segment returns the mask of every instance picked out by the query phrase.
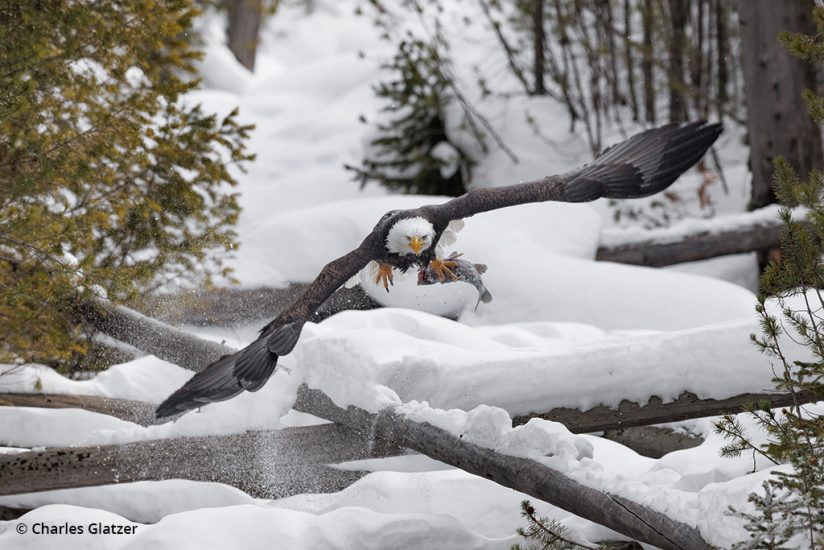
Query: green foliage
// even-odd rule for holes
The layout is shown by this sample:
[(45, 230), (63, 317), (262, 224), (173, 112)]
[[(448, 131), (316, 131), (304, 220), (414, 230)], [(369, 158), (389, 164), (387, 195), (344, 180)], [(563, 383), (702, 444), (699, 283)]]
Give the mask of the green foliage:
[(527, 527), (517, 529), (516, 533), (527, 540), (529, 544), (525, 547), (518, 544), (512, 545), (511, 550), (551, 550), (574, 549), (594, 549), (594, 547), (579, 544), (569, 540), (566, 528), (559, 521), (536, 515), (536, 511), (527, 499), (521, 502), (521, 516), (527, 520)]
[[(804, 409), (802, 399), (817, 401), (824, 400), (824, 268), (824, 174), (813, 172), (804, 181), (787, 162), (780, 158), (774, 161), (776, 194), (782, 206), (779, 216), (783, 224), (782, 262), (770, 262), (761, 279), (762, 294), (756, 309), (761, 318), (762, 334), (751, 337), (761, 351), (772, 358), (776, 369), (773, 381), (776, 389), (794, 395), (795, 405), (781, 410), (770, 410), (766, 403), (748, 409), (757, 423), (769, 436), (764, 444), (755, 444), (750, 441), (737, 420), (728, 416), (717, 424), (717, 430), (732, 440), (721, 452), (733, 456), (748, 448), (776, 463), (785, 463), (793, 466), (790, 472), (778, 472), (764, 484), (764, 495), (753, 494), (749, 497), (756, 509), (757, 514), (734, 513), (745, 520), (752, 537), (734, 548), (783, 548), (793, 536), (802, 539), (809, 548), (824, 547), (824, 417)], [(824, 63), (824, 45), (815, 37), (785, 33), (779, 38), (795, 54), (809, 61)], [(784, 350), (788, 338), (804, 346), (813, 359), (804, 361), (791, 359)], [(819, 32), (824, 32), (824, 8), (815, 8), (814, 16)], [(814, 98), (811, 111), (818, 123), (824, 123), (824, 118), (814, 105), (824, 105), (822, 98)], [(801, 207), (806, 213), (804, 222), (795, 218), (791, 207)], [(781, 313), (776, 315), (766, 301), (766, 296), (773, 297)]]
[(244, 150), (250, 127), (239, 125), (234, 112), (221, 120), (181, 101), (181, 95), (195, 88), (192, 63), (200, 55), (190, 47), (192, 21), (198, 13), (191, 0), (138, 1), (42, 0), (23, 2), (1, 0), (0, 9), (0, 169), (0, 361), (20, 360), (59, 363), (86, 352), (82, 330), (65, 311), (65, 301), (97, 285), (114, 300), (127, 301), (168, 282), (210, 283), (213, 274), (230, 275), (222, 266), (221, 253), (234, 247), (233, 225), (239, 213), (231, 167), (252, 159)]
[(791, 522), (787, 521), (788, 515), (787, 506), (772, 484), (765, 481), (762, 485), (765, 494), (752, 493), (747, 500), (755, 506), (757, 514), (738, 513), (731, 509), (732, 512), (747, 520), (745, 528), (750, 534), (750, 539), (734, 544), (732, 550), (789, 550), (790, 547), (784, 546), (789, 542), (794, 530)]
[(447, 132), (447, 111), (456, 98), (449, 78), (443, 70), (447, 61), (443, 54), (444, 43), (437, 39), (431, 43), (409, 36), (399, 43), (397, 52), (391, 62), (383, 67), (393, 75), (390, 80), (380, 83), (375, 89), (376, 95), (386, 101), (383, 111), (391, 115), (387, 122), (377, 124), (377, 136), (370, 142), (370, 148), (360, 167), (346, 166), (355, 172), (362, 185), (374, 180), (390, 189), (410, 193), (458, 196), (466, 192), (466, 184), (471, 180), (471, 171), (474, 161), (451, 140)]
[[(782, 242), (782, 262), (771, 262), (764, 272), (761, 282), (763, 292), (756, 309), (761, 318), (761, 335), (752, 335), (752, 340), (761, 351), (773, 359), (776, 373), (773, 382), (776, 390), (797, 396), (795, 406), (773, 411), (767, 402), (750, 406), (747, 411), (768, 436), (766, 442), (758, 444), (752, 442), (737, 418), (727, 415), (716, 426), (717, 432), (731, 439), (721, 452), (727, 456), (735, 456), (750, 450), (777, 464), (790, 464), (792, 472), (779, 472), (767, 482), (768, 490), (762, 495), (749, 496), (758, 511), (756, 515), (734, 512), (746, 520), (752, 538), (735, 548), (783, 548), (792, 535), (802, 535), (812, 549), (819, 547), (824, 530), (824, 417), (813, 414), (799, 404), (807, 400), (824, 400), (824, 327), (821, 323), (824, 312), (824, 263), (824, 205), (822, 201), (824, 182), (820, 174), (812, 174), (805, 182), (780, 158), (775, 163), (776, 193), (783, 206), (779, 216), (784, 224)], [(794, 360), (786, 354), (785, 345), (789, 338), (807, 348), (813, 360)], [(807, 208), (806, 222), (796, 221), (789, 206), (802, 206)], [(781, 313), (777, 316), (767, 304), (767, 295), (774, 299)]]

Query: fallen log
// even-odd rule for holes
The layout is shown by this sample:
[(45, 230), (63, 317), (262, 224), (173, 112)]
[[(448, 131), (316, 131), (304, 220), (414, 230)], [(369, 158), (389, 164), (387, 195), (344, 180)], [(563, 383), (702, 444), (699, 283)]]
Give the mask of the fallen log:
[[(410, 448), (428, 456), (543, 500), (633, 538), (666, 549), (708, 549), (709, 545), (702, 540), (696, 528), (675, 521), (660, 513), (620, 497), (607, 494), (576, 482), (562, 473), (533, 460), (499, 454), (492, 450), (468, 443), (446, 431), (426, 423), (417, 423), (386, 408), (375, 414), (351, 406), (346, 409), (339, 408), (322, 392), (303, 386), (293, 408), (331, 420), (358, 433), (374, 434), (375, 439)], [(152, 321), (151, 331), (155, 339), (152, 343), (141, 338), (142, 349), (164, 359), (166, 354), (165, 340), (186, 340), (188, 344), (182, 357), (188, 368), (198, 369), (231, 350), (223, 345), (218, 351), (212, 343), (201, 347), (194, 345), (198, 339), (167, 325), (160, 331), (160, 322)], [(103, 306), (106, 314), (90, 316), (89, 321), (99, 330), (139, 347), (128, 332), (118, 335), (110, 333), (107, 325), (115, 323), (118, 315), (125, 315), (132, 322), (141, 320), (125, 308), (99, 303), (88, 312)]]
[(584, 411), (570, 408), (554, 408), (546, 412), (536, 412), (513, 417), (513, 425), (524, 424), (532, 418), (541, 418), (562, 423), (573, 433), (587, 433), (631, 428), (727, 414), (735, 414), (743, 412), (745, 406), (754, 403), (769, 403), (771, 408), (789, 406), (796, 402), (800, 404), (809, 403), (815, 400), (815, 396), (809, 392), (800, 392), (795, 395), (778, 393), (747, 393), (720, 399), (702, 399), (690, 392), (685, 392), (673, 401), (663, 402), (659, 396), (652, 396), (646, 404), (640, 404), (626, 400), (622, 401), (617, 408), (600, 405)]
[[(299, 295), (308, 287), (307, 283), (291, 283), (285, 288), (218, 288), (201, 290), (195, 294), (183, 293), (146, 297), (141, 303), (141, 311), (156, 319), (174, 324), (182, 323), (200, 326), (208, 325), (231, 326), (274, 318)], [(341, 288), (331, 295), (310, 319), (314, 322), (319, 322), (340, 311), (374, 309), (382, 306), (366, 294), (359, 285), (349, 288)]]
[(190, 333), (175, 329), (169, 325), (146, 316), (134, 310), (105, 301), (92, 298), (76, 300), (67, 313), (105, 334), (130, 345), (188, 369), (199, 369), (215, 359), (234, 350), (219, 343), (204, 340)]
[[(665, 402), (654, 396), (645, 405), (624, 400), (617, 409), (600, 405), (584, 412), (577, 409), (548, 407), (547, 411), (536, 411), (513, 418), (513, 425), (522, 424), (535, 417), (561, 422), (574, 433), (586, 433), (648, 425), (741, 412), (744, 406), (754, 402), (769, 401), (774, 408), (792, 403), (791, 394), (751, 393), (719, 399), (700, 399), (693, 394), (684, 392), (676, 400)], [(99, 331), (109, 335), (189, 370), (198, 371), (218, 357), (237, 351), (232, 348), (213, 342), (208, 342), (164, 323), (146, 317), (128, 308), (97, 300), (76, 310), (81, 313), (91, 312), (90, 316), (85, 319)], [(294, 409), (312, 414), (313, 403), (300, 397), (308, 389), (303, 386), (299, 389), (299, 398)], [(151, 340), (140, 333), (140, 326), (147, 321), (152, 324), (146, 328), (152, 335)], [(803, 402), (810, 402), (812, 395), (799, 394)], [(180, 353), (178, 349), (184, 349), (186, 353)], [(130, 326), (130, 331), (121, 328)]]
[(315, 414), (347, 426), (369, 427), (377, 439), (384, 439), (417, 451), (435, 459), (550, 503), (572, 513), (605, 526), (627, 536), (663, 549), (698, 550), (710, 548), (695, 528), (673, 520), (665, 515), (618, 496), (613, 495), (582, 485), (560, 472), (531, 459), (500, 454), (491, 449), (469, 443), (447, 431), (427, 423), (416, 422), (389, 409), (384, 409), (375, 414), (351, 406), (345, 409), (340, 408), (319, 390), (307, 389), (299, 397), (296, 406), (311, 407)]
[(605, 431), (602, 437), (616, 442), (635, 451), (640, 455), (652, 458), (659, 458), (671, 452), (696, 447), (704, 442), (704, 438), (697, 436), (679, 432), (667, 428), (652, 426), (640, 426), (632, 428)]
[(777, 220), (773, 223), (768, 223), (730, 231), (714, 232), (707, 230), (701, 230), (682, 236), (679, 240), (671, 242), (662, 242), (654, 237), (641, 241), (625, 244), (602, 245), (597, 251), (596, 260), (654, 267), (658, 267), (734, 254), (745, 253), (780, 247), (781, 226)]
[(0, 455), (0, 495), (8, 495), (137, 481), (181, 479), (224, 483), (238, 488), (253, 496), (263, 498), (279, 498), (296, 494), (340, 491), (367, 473), (332, 468), (327, 465), (347, 461), (398, 455), (403, 453), (401, 448), (384, 440), (374, 440), (367, 430), (357, 430), (333, 424), (314, 426), (216, 436), (173, 438), (103, 446), (55, 448), (46, 450)]
[[(141, 425), (146, 426), (167, 422), (155, 418), (154, 411), (156, 404), (98, 396), (81, 395), (0, 393), (0, 406), (14, 406), (48, 408), (76, 408), (104, 414)], [(643, 455), (656, 458), (673, 451), (692, 447), (701, 443), (701, 438), (677, 434), (665, 429), (653, 429), (645, 426), (627, 427), (622, 421), (605, 429), (604, 437), (617, 441)], [(601, 430), (590, 429), (586, 422), (581, 422), (581, 417), (588, 417), (591, 411), (585, 411), (576, 417), (572, 409), (555, 409), (543, 414), (542, 418), (563, 422), (571, 419), (575, 425), (573, 433), (588, 433)], [(518, 417), (518, 423), (525, 423), (529, 417)], [(601, 422), (602, 414), (597, 410), (596, 422)], [(397, 454), (404, 452), (399, 448)]]
[(10, 521), (15, 520), (19, 518), (26, 513), (30, 511), (30, 509), (26, 508), (7, 506), (0, 505), (0, 521)]
[(147, 402), (88, 395), (51, 394), (33, 393), (8, 393), (0, 395), (0, 406), (32, 407), (47, 408), (77, 408), (104, 414), (145, 426), (161, 423), (155, 417), (155, 405)]

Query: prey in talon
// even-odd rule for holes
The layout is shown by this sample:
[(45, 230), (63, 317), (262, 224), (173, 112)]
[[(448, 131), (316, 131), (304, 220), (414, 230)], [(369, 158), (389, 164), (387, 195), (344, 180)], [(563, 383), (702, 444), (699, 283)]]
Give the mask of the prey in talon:
[(488, 303), (492, 300), (492, 296), (484, 284), (481, 275), (487, 271), (487, 266), (483, 264), (477, 264), (459, 258), (462, 254), (454, 252), (445, 260), (434, 259), (426, 266), (420, 268), (418, 275), (418, 285), (432, 285), (437, 283), (444, 284), (454, 282), (465, 282), (474, 286), (478, 292), (479, 296), (475, 311), (481, 302)]

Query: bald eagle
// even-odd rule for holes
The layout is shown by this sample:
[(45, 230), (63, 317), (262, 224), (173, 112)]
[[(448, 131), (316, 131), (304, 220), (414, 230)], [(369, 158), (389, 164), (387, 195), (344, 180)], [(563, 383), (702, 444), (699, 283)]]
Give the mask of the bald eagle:
[(356, 249), (326, 265), (305, 291), (275, 319), (262, 328), (258, 339), (236, 353), (222, 357), (195, 375), (156, 408), (157, 417), (166, 417), (214, 402), (228, 399), (244, 391), (255, 391), (261, 388), (274, 371), (279, 357), (290, 353), (296, 344), (304, 324), (321, 304), (336, 290), (371, 262), (377, 262), (375, 279), (388, 290), (392, 280), (393, 268), (405, 271), (413, 267), (427, 267), (443, 280), (449, 268), (438, 254), (439, 242), (454, 222), (487, 211), (526, 203), (547, 201), (588, 202), (602, 197), (619, 199), (644, 197), (664, 190), (686, 170), (699, 160), (722, 132), (722, 125), (700, 121), (687, 124), (672, 124), (640, 133), (606, 150), (589, 164), (569, 172), (526, 183), (503, 187), (476, 189), (443, 204), (387, 212)]

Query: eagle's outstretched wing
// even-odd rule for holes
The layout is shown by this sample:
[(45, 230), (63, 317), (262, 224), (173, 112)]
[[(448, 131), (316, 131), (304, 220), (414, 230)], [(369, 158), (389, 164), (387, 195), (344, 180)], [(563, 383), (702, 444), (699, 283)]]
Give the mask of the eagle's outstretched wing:
[(619, 199), (645, 197), (665, 189), (701, 158), (723, 130), (722, 125), (700, 121), (687, 124), (672, 124), (645, 131), (607, 149), (591, 163), (565, 174), (552, 176), (536, 181), (503, 187), (476, 189), (443, 204), (425, 207), (428, 212), (442, 227), (451, 220), (462, 219), (482, 212), (525, 203), (550, 201), (569, 202), (588, 202), (602, 197)]
[(282, 314), (262, 329), (259, 338), (249, 345), (236, 353), (222, 357), (195, 375), (157, 407), (156, 414), (158, 418), (170, 416), (213, 402), (229, 399), (244, 391), (255, 391), (261, 388), (275, 370), (278, 358), (291, 352), (297, 341), (304, 323), (327, 298), (351, 277), (356, 274), (372, 260), (378, 258), (382, 251), (382, 244), (373, 231), (358, 248), (326, 265), (316, 279)]
[(591, 163), (574, 171), (519, 185), (475, 190), (440, 205), (422, 207), (413, 211), (394, 211), (386, 214), (358, 248), (346, 255), (328, 264), (303, 294), (278, 317), (263, 328), (257, 340), (235, 354), (224, 356), (193, 377), (158, 407), (157, 417), (170, 416), (212, 402), (228, 399), (244, 391), (255, 391), (261, 388), (274, 371), (278, 357), (289, 353), (295, 345), (305, 322), (330, 295), (371, 261), (383, 259), (386, 253), (380, 227), (396, 217), (411, 213), (426, 216), (441, 233), (451, 220), (461, 219), (482, 212), (524, 203), (545, 201), (584, 202), (602, 198), (634, 198), (648, 196), (664, 189), (701, 158), (722, 131), (721, 125), (698, 122), (684, 125), (674, 124), (646, 131), (608, 149)]

